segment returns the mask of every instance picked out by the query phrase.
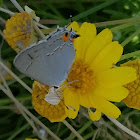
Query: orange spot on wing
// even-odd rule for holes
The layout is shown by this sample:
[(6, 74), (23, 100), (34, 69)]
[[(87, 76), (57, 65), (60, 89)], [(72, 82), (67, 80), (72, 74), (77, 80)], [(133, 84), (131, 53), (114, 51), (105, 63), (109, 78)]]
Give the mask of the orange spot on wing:
[(69, 40), (69, 34), (64, 34), (62, 38), (61, 39), (65, 41), (65, 42)]

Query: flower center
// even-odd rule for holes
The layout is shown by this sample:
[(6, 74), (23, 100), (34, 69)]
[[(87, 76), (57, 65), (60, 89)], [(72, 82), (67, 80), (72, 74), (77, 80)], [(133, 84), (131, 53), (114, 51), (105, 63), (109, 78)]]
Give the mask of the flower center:
[(67, 88), (71, 88), (69, 89), (72, 90), (76, 93), (81, 94), (86, 94), (92, 89), (95, 84), (95, 77), (92, 70), (91, 71), (90, 67), (81, 61), (79, 60), (80, 61), (75, 61), (72, 66), (69, 74), (68, 75), (68, 80), (65, 84), (69, 87)]

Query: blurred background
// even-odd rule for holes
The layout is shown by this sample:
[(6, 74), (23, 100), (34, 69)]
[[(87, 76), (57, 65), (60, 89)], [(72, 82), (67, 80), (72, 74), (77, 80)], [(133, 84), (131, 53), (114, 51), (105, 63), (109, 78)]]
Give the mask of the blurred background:
[[(74, 21), (81, 23), (86, 21), (87, 22), (95, 23), (97, 27), (98, 32), (105, 28), (112, 28), (114, 36), (113, 40), (118, 40), (120, 44), (127, 38), (140, 28), (140, 19), (137, 21), (131, 22), (131, 25), (126, 28), (117, 26), (122, 24), (107, 25), (108, 21), (119, 20), (127, 19), (137, 17), (135, 18), (140, 18), (140, 0), (25, 0), (18, 0), (18, 3), (24, 8), (25, 5), (27, 5), (35, 11), (36, 15), (40, 17), (40, 23), (44, 25), (53, 29), (57, 27), (57, 25), (64, 26), (70, 23), (70, 15), (72, 15)], [(34, 133), (31, 127), (17, 109), (12, 101), (0, 90), (0, 140), (23, 140), (28, 137), (33, 138), (37, 137)], [(80, 113), (75, 120), (66, 119), (82, 136), (86, 140), (122, 140), (120, 139), (129, 140), (133, 140), (133, 138), (119, 129), (114, 125), (103, 115), (101, 120), (97, 122), (92, 122), (84, 113)], [(48, 127), (61, 139), (77, 139), (76, 137), (74, 138), (72, 132), (62, 123), (50, 123), (47, 119), (40, 116), (33, 108), (31, 98), (31, 94), (17, 82), (13, 78), (7, 82), (10, 88), (18, 100), (36, 116)], [(122, 103), (114, 103), (121, 109), (122, 113), (118, 120), (119, 121), (126, 126), (140, 135), (140, 112), (137, 110), (129, 108)], [(16, 53), (7, 43), (0, 34), (0, 51), (1, 57), (4, 61), (8, 62), (11, 66), (11, 70), (19, 76), (25, 83), (31, 87), (33, 82), (31, 79), (26, 77), (19, 72), (13, 65), (13, 61)], [(124, 54), (136, 51), (140, 49), (140, 36), (136, 35), (124, 48)], [(0, 0), (0, 7), (6, 8), (13, 12), (18, 12), (17, 10), (9, 0)], [(11, 17), (9, 15), (0, 11), (0, 30), (3, 31), (5, 27), (5, 21)], [(49, 140), (53, 139), (52, 137), (48, 136)], [(84, 108), (81, 108), (81, 112), (83, 112)], [(140, 54), (136, 57), (139, 58)], [(122, 60), (118, 65), (123, 62)]]

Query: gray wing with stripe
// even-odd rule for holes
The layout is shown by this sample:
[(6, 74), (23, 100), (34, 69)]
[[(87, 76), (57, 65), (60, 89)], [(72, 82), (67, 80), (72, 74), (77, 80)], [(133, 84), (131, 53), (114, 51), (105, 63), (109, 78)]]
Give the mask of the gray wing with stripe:
[(70, 41), (64, 42), (63, 40), (57, 39), (56, 40), (56, 41), (52, 43), (51, 43), (48, 41), (44, 40), (39, 42), (39, 43), (32, 45), (21, 52), (17, 55), (14, 61), (14, 64), (17, 69), (29, 77), (44, 84), (54, 86), (60, 86), (63, 81), (67, 78), (67, 75), (75, 58), (75, 50), (72, 42)]

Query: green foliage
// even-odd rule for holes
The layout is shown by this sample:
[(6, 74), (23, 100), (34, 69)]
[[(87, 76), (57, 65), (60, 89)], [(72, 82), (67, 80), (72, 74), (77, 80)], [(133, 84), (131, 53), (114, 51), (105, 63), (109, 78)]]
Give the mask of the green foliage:
[(0, 0), (0, 6), (4, 5), (3, 4), (3, 0)]
[[(123, 19), (127, 18), (140, 17), (140, 0), (84, 0), (47, 0), (17, 0), (23, 8), (26, 4), (27, 5), (32, 8), (41, 19), (53, 20), (51, 24), (47, 24), (48, 27), (56, 27), (56, 20), (59, 25), (64, 26), (70, 22), (69, 16), (73, 14), (73, 19), (81, 23), (85, 21), (94, 23), (108, 21)], [(28, 137), (33, 138), (38, 137), (32, 133), (32, 129), (31, 127), (24, 118), (19, 112), (11, 100), (0, 90), (0, 140), (23, 140)], [(109, 139), (111, 140), (116, 139), (118, 140), (131, 138), (129, 139), (134, 139), (123, 132), (110, 123), (110, 122), (104, 115), (99, 122), (92, 122), (86, 117), (82, 113), (74, 120), (66, 119), (82, 136), (86, 140), (91, 140), (93, 136), (97, 134), (97, 140), (105, 140)], [(140, 123), (139, 119), (140, 115), (139, 111), (135, 111), (127, 107), (123, 104), (119, 104), (122, 114), (119, 119), (121, 123), (140, 134)], [(26, 90), (17, 82), (12, 79), (9, 83), (11, 89), (17, 99), (32, 112), (35, 116), (40, 117), (35, 111), (32, 106), (31, 101), (31, 97), (30, 93)], [(12, 71), (18, 75), (23, 77), (22, 80), (31, 87), (33, 82), (32, 80), (20, 74), (15, 68), (12, 64), (13, 60), (16, 55), (15, 51), (11, 49), (5, 40), (0, 36), (0, 44), (2, 59), (9, 62), (11, 66)], [(51, 123), (44, 118), (39, 119), (57, 135), (62, 139), (72, 139), (76, 140), (77, 139), (67, 127), (62, 123)], [(114, 36), (114, 40), (118, 40), (121, 44), (127, 38), (140, 28), (140, 24), (138, 22), (130, 26), (119, 30), (113, 31)], [(125, 54), (140, 50), (140, 36), (138, 35), (130, 41), (124, 48), (124, 54)], [(0, 6), (6, 7), (12, 11), (17, 13), (17, 9), (11, 4), (9, 0), (0, 1)], [(0, 17), (6, 20), (11, 17), (4, 13), (0, 12)], [(99, 33), (104, 27), (112, 28), (118, 25), (110, 25), (108, 26), (97, 27)], [(0, 30), (2, 30), (6, 27), (0, 24)], [(139, 52), (136, 57), (140, 57)], [(52, 139), (49, 135), (48, 139), (51, 140)]]

